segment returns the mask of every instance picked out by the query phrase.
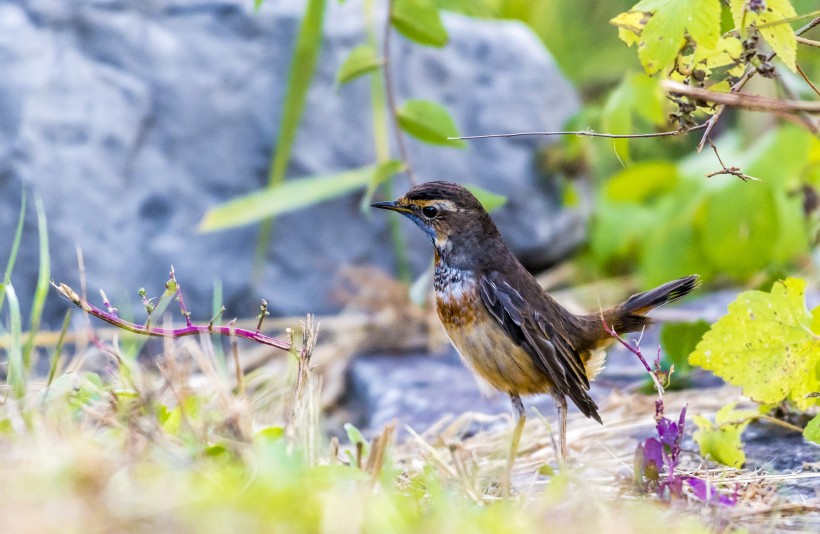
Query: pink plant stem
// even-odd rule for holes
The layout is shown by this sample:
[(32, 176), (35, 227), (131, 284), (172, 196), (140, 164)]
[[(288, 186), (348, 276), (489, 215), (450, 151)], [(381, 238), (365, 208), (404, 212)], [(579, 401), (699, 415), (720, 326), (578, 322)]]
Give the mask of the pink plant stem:
[[(181, 328), (173, 329), (145, 326), (126, 321), (91, 304), (84, 300), (66, 284), (54, 285), (60, 294), (88, 313), (117, 327), (134, 333), (151, 336), (176, 338), (199, 334), (218, 334), (224, 336), (229, 336), (233, 335), (287, 351), (291, 350), (293, 344), (282, 340), (247, 330), (228, 326), (198, 325), (192, 324), (188, 315), (186, 315), (187, 325)], [(183, 309), (184, 304), (180, 304)]]

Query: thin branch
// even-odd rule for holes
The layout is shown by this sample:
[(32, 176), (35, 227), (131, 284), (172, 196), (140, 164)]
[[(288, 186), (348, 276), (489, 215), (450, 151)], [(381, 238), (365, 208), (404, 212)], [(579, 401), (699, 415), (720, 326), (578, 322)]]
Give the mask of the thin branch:
[(812, 89), (820, 97), (820, 90), (808, 77), (804, 71), (799, 64), (795, 64), (798, 72), (804, 80)]
[[(622, 338), (613, 328), (609, 326), (605, 319), (602, 310), (601, 315), (601, 319), (604, 328), (607, 333), (614, 338), (623, 346), (637, 357), (643, 365), (649, 374), (658, 392), (661, 402), (665, 391), (657, 372), (652, 369), (644, 357), (641, 352), (639, 343), (631, 344)], [(657, 364), (659, 370), (659, 362), (660, 356), (659, 354)]]
[(820, 48), (820, 41), (812, 40), (797, 36), (796, 40), (798, 43), (813, 47), (817, 47)]
[(789, 23), (808, 18), (814, 17), (818, 17), (820, 14), (820, 10), (816, 10), (805, 14), (798, 15), (791, 17), (769, 22), (755, 26), (756, 29), (762, 29), (772, 27), (783, 24)]
[(727, 167), (720, 156), (717, 147), (710, 138), (708, 141), (712, 148), (722, 168), (721, 170), (710, 173), (705, 176), (708, 178), (725, 174), (736, 176), (745, 182), (748, 181), (759, 181), (759, 179), (745, 174), (741, 172), (740, 168), (735, 166), (731, 167)]
[[(697, 151), (701, 152), (709, 138), (712, 130), (721, 116), (725, 106), (719, 105), (714, 115), (708, 120), (706, 129), (697, 147)], [(757, 72), (757, 68), (751, 68), (730, 89), (730, 93), (738, 93), (745, 85)], [(798, 37), (820, 24), (820, 17), (817, 17), (801, 28), (794, 32)], [(766, 57), (764, 63), (771, 61), (776, 56), (776, 52), (772, 51)]]
[(176, 338), (199, 334), (217, 334), (225, 336), (233, 335), (287, 351), (291, 350), (292, 344), (272, 337), (248, 330), (223, 326), (189, 324), (182, 328), (172, 329), (153, 327), (149, 325), (140, 325), (126, 321), (95, 306), (79, 296), (73, 289), (62, 283), (58, 285), (52, 282), (52, 286), (64, 297), (79, 307), (85, 312), (126, 331), (138, 334), (151, 336)]
[(793, 112), (820, 113), (820, 102), (793, 100), (774, 99), (760, 96), (740, 93), (722, 93), (681, 83), (673, 80), (662, 80), (661, 87), (668, 92), (714, 102), (723, 106), (738, 107), (754, 111), (773, 112)]
[(542, 136), (573, 135), (583, 137), (592, 137), (618, 139), (631, 139), (678, 136), (706, 128), (706, 122), (692, 127), (670, 131), (642, 134), (622, 134), (602, 133), (596, 132), (590, 129), (578, 131), (552, 131), (530, 132), (520, 132), (500, 134), (491, 134), (467, 136), (455, 137), (449, 137), (448, 140), (466, 140), (492, 138), (504, 138), (530, 136)]
[(404, 136), (399, 124), (397, 107), (395, 97), (392, 73), (392, 62), (390, 56), (390, 47), (392, 31), (393, 0), (388, 0), (387, 11), (387, 17), (385, 24), (383, 39), (383, 53), (384, 61), (382, 69), (386, 94), (392, 123), (400, 156), (405, 165), (405, 170), (412, 185), (416, 185), (418, 182), (410, 164)]

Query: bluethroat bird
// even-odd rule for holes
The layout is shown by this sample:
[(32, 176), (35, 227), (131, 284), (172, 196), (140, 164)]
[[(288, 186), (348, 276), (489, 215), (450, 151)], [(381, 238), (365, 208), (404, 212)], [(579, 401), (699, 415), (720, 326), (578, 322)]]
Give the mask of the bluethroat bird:
[(526, 416), (520, 396), (547, 393), (554, 398), (559, 413), (561, 462), (564, 466), (567, 457), (566, 438), (567, 396), (585, 416), (601, 421), (596, 404), (589, 395), (590, 381), (601, 371), (604, 361), (604, 348), (613, 341), (603, 321), (618, 333), (639, 332), (651, 322), (645, 314), (654, 308), (683, 297), (699, 285), (698, 275), (688, 276), (633, 296), (620, 305), (587, 315), (575, 315), (556, 302), (537, 282), (506, 246), (492, 219), (475, 197), (462, 186), (447, 182), (429, 182), (416, 186), (396, 201), (374, 203), (370, 206), (398, 212), (408, 217), (433, 241), (435, 262), (434, 286), (438, 315), (450, 339), (466, 365), (480, 378), (479, 382), (510, 395), (516, 424), (507, 462), (505, 490), (509, 491), (510, 476)]

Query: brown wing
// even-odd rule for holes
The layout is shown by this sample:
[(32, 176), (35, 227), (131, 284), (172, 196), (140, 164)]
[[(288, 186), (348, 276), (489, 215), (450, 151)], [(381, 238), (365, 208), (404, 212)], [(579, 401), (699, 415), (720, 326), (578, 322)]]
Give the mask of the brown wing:
[(490, 271), (479, 277), (480, 295), (483, 303), (489, 312), (509, 336), (531, 356), (536, 366), (554, 385), (558, 393), (570, 397), (583, 414), (600, 422), (596, 404), (586, 392), (590, 387), (580, 355), (573, 347), (567, 338), (559, 332), (552, 323), (532, 308), (516, 289), (507, 282), (502, 274), (496, 271)]

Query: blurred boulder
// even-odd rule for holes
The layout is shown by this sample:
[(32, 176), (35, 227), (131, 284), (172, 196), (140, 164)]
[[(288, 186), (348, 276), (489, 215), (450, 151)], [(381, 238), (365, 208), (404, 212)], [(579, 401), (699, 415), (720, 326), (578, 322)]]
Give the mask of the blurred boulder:
[[(258, 228), (250, 227), (203, 235), (195, 229), (207, 208), (263, 187), (278, 126), (291, 55), (304, 3), (268, 1), (254, 14), (252, 0), (148, 0), (0, 1), (0, 230), (0, 263), (6, 261), (23, 189), (42, 197), (48, 219), (53, 279), (78, 285), (77, 248), (83, 251), (89, 292), (103, 287), (121, 311), (137, 304), (138, 287), (159, 295), (172, 263), (196, 318), (209, 317), (214, 281), (221, 280), (229, 316), (256, 314), (258, 298), (268, 298), (274, 313), (332, 312), (340, 306), (329, 297), (340, 265), (373, 263), (391, 269), (393, 258), (386, 214), (361, 215), (356, 194), (278, 218), (261, 281), (250, 281)], [(395, 36), (393, 61), (399, 98), (429, 98), (448, 106), (463, 134), (558, 129), (579, 107), (579, 99), (536, 37), (520, 23), (483, 21), (452, 15), (444, 17), (452, 42), (442, 50), (422, 47)], [(516, 138), (474, 142), (465, 150), (428, 147), (410, 140), (411, 161), (419, 177), (473, 183), (511, 198), (496, 217), (510, 245), (537, 267), (560, 259), (582, 240), (584, 214), (562, 209), (558, 188), (534, 169), (534, 152), (548, 140)], [(290, 177), (338, 172), (374, 162), (368, 79), (334, 88), (334, 74), (350, 49), (365, 40), (361, 4), (329, 2), (324, 45), (289, 169)], [(22, 249), (12, 280), (25, 304), (34, 289), (38, 261), (35, 218), (28, 210)], [(421, 234), (403, 220), (414, 271), (421, 272), (430, 262), (432, 253)], [(54, 325), (64, 313), (63, 306), (50, 306), (46, 318)], [(393, 191), (402, 192), (408, 184), (400, 178)]]

